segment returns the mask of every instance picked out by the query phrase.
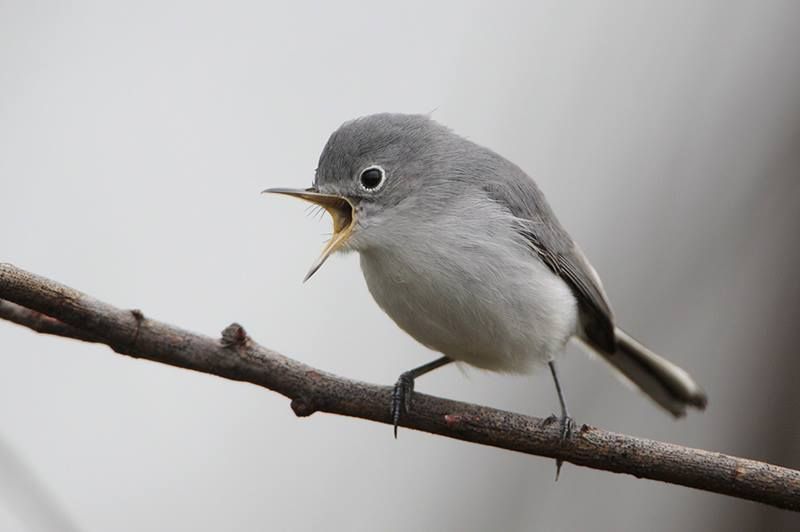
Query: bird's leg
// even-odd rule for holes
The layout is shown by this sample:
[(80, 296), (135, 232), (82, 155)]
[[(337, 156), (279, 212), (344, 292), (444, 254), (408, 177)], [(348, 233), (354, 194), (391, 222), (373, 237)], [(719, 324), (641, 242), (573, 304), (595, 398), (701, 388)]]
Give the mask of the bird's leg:
[(401, 374), (396, 383), (392, 395), (391, 413), (394, 426), (394, 436), (397, 437), (397, 431), (400, 418), (402, 413), (410, 411), (415, 379), (438, 368), (453, 362), (453, 360), (445, 356)]
[[(561, 385), (558, 378), (556, 367), (554, 361), (548, 362), (556, 389), (561, 409), (561, 416), (560, 420), (561, 426), (561, 441), (562, 443), (570, 437), (575, 423), (569, 415)], [(560, 471), (563, 461), (557, 458), (556, 463), (557, 467), (556, 480), (558, 480)]]
[(560, 404), (561, 414), (560, 420), (561, 424), (561, 437), (562, 441), (567, 439), (571, 434), (574, 422), (569, 415), (564, 395), (557, 373), (556, 367), (554, 361), (550, 361), (548, 364), (550, 368)]

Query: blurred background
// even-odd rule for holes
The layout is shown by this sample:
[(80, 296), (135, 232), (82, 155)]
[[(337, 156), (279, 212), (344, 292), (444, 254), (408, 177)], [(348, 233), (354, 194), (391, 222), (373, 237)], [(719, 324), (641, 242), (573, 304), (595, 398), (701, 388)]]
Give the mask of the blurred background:
[[(800, 2), (711, 0), (703, 2), (417, 2), (217, 2), (0, 2), (0, 260), (46, 275), (118, 306), (143, 309), (146, 315), (213, 336), (235, 319), (260, 343), (317, 367), (356, 379), (390, 385), (400, 372), (432, 359), (433, 354), (402, 333), (371, 301), (354, 255), (334, 258), (305, 286), (300, 281), (324, 241), (330, 222), (309, 217), (300, 202), (258, 194), (264, 187), (310, 185), (319, 152), (332, 131), (349, 118), (380, 111), (423, 112), (508, 157), (537, 179), (557, 213), (601, 273), (620, 323), (635, 336), (692, 372), (711, 396), (708, 411), (675, 422), (572, 345), (560, 365), (572, 414), (579, 423), (800, 468), (800, 358), (797, 354), (800, 181)], [(191, 531), (306, 530), (798, 530), (798, 516), (749, 502), (670, 485), (566, 465), (557, 484), (552, 461), (403, 430), (395, 442), (388, 426), (321, 414), (297, 420), (283, 397), (257, 387), (116, 355), (106, 348), (34, 333), (0, 322), (0, 530)], [(548, 373), (525, 378), (446, 368), (417, 381), (419, 391), (541, 416), (558, 410)]]

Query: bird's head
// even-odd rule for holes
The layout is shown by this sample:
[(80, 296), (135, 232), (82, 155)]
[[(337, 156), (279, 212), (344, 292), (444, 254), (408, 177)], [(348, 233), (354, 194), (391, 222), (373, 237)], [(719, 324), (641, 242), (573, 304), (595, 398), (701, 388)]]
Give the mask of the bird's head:
[(329, 213), (333, 221), (333, 235), (306, 275), (305, 281), (316, 272), (330, 255), (338, 251), (356, 250), (361, 251), (380, 246), (399, 232), (412, 230), (417, 216), (430, 216), (438, 203), (447, 201), (448, 192), (447, 181), (452, 175), (448, 162), (458, 157), (459, 137), (425, 115), (377, 114), (356, 119), (344, 124), (331, 135), (321, 154), (313, 185), (306, 189), (273, 188), (263, 191), (296, 197), (318, 205)]

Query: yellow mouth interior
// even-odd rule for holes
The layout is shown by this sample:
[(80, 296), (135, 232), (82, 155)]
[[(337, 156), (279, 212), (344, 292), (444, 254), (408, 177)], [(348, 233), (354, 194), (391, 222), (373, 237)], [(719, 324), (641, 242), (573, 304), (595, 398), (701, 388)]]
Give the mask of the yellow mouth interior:
[(276, 188), (264, 190), (264, 192), (281, 194), (299, 198), (323, 207), (331, 216), (333, 223), (333, 235), (318, 258), (312, 265), (305, 277), (304, 282), (310, 278), (322, 265), (328, 257), (345, 244), (353, 229), (355, 216), (353, 205), (345, 197), (317, 192), (312, 189), (305, 190)]
[(311, 266), (303, 281), (307, 281), (318, 270), (331, 254), (332, 254), (346, 242), (352, 232), (354, 219), (354, 211), (351, 203), (344, 198), (325, 195), (327, 196), (316, 196), (309, 200), (323, 207), (331, 216), (333, 223), (333, 234), (331, 238), (316, 261)]
[(333, 241), (338, 235), (351, 229), (354, 217), (353, 208), (349, 201), (343, 198), (337, 196), (319, 195), (303, 198), (323, 207), (331, 216), (333, 223)]

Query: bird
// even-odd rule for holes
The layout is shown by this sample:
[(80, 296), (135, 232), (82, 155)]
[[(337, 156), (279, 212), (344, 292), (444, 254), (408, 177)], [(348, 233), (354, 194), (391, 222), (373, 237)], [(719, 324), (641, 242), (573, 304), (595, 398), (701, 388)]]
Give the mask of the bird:
[(556, 217), (536, 183), (521, 168), (499, 154), (460, 135), (425, 114), (378, 113), (347, 121), (331, 134), (321, 153), (312, 184), (309, 188), (269, 188), (263, 192), (293, 196), (320, 206), (332, 216), (333, 235), (303, 280), (308, 280), (333, 253), (357, 252), (367, 288), (381, 309), (404, 331), (441, 357), (401, 374), (393, 387), (390, 410), (395, 436), (403, 415), (411, 411), (416, 378), (454, 362), (505, 374), (526, 374), (549, 365), (559, 402), (562, 441), (570, 437), (573, 426), (556, 366), (556, 360), (573, 337), (597, 354), (616, 371), (673, 416), (682, 417), (689, 407), (705, 409), (708, 395), (685, 370), (652, 351), (617, 326), (606, 292), (596, 270)]

